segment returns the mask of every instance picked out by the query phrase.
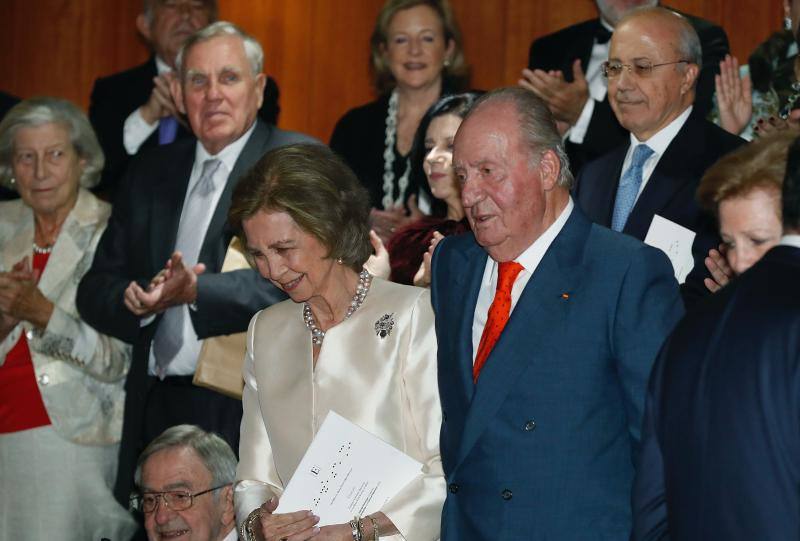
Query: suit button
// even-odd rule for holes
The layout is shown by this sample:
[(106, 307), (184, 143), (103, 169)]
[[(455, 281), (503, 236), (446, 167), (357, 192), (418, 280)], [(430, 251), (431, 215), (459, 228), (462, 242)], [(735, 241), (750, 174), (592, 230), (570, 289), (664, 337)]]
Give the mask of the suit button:
[(451, 483), (448, 488), (449, 492), (453, 494), (456, 494), (459, 490), (459, 485), (455, 483)]
[(513, 495), (512, 491), (507, 489), (505, 489), (501, 494), (502, 498), (507, 501), (512, 499)]
[(536, 428), (536, 424), (534, 420), (529, 420), (525, 423), (524, 427), (524, 431), (532, 431)]
[(44, 373), (40, 375), (38, 379), (39, 383), (43, 386), (45, 386), (49, 384), (49, 376), (45, 373)]

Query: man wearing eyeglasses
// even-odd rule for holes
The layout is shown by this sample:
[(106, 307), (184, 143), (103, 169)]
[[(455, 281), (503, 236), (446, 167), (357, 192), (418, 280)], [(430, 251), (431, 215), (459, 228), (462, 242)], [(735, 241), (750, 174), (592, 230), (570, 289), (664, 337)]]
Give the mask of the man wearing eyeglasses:
[[(620, 19), (634, 9), (659, 5), (659, 0), (595, 0), (599, 17), (578, 23), (534, 40), (530, 48), (528, 69), (523, 70), (520, 84), (533, 91), (548, 103), (564, 134), (572, 172), (577, 175), (584, 164), (612, 150), (628, 139), (628, 132), (619, 124), (609, 105), (606, 82), (601, 72), (601, 65), (608, 57), (609, 40)], [(719, 73), (719, 63), (729, 51), (728, 39), (723, 28), (709, 21), (686, 14), (687, 19), (697, 32), (701, 40), (703, 65), (698, 79), (694, 113), (700, 119), (711, 109), (715, 74)]]
[(237, 537), (233, 504), (233, 485), (237, 461), (230, 447), (222, 438), (192, 425), (177, 425), (166, 430), (146, 447), (139, 458), (134, 480), (140, 491), (133, 504), (144, 514), (144, 523), (149, 541), (156, 541), (177, 538), (188, 541), (235, 541)]
[(683, 286), (683, 299), (689, 303), (708, 293), (702, 280), (709, 275), (704, 263), (705, 256), (720, 243), (714, 218), (701, 210), (695, 200), (696, 189), (705, 170), (722, 156), (745, 142), (741, 139), (726, 132), (707, 120), (692, 115), (696, 83), (702, 64), (701, 45), (696, 32), (683, 16), (667, 9), (655, 7), (632, 12), (619, 22), (611, 39), (608, 60), (601, 68), (608, 82), (608, 97), (616, 117), (624, 128), (631, 132), (627, 143), (584, 166), (577, 179), (574, 194), (578, 204), (591, 220), (642, 240), (646, 238), (656, 215), (696, 233), (692, 247), (694, 268)]

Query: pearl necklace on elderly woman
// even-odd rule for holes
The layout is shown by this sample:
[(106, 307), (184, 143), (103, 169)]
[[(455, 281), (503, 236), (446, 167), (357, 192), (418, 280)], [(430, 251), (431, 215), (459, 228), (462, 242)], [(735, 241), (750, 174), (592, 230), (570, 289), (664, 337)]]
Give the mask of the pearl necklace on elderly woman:
[(40, 247), (35, 241), (32, 244), (34, 254), (44, 255), (45, 254), (49, 254), (51, 253), (53, 249), (53, 245), (48, 245), (44, 247)]
[(392, 198), (394, 190), (394, 166), (395, 154), (394, 150), (397, 131), (397, 117), (399, 97), (396, 88), (390, 96), (385, 125), (385, 146), (384, 155), (383, 194), (382, 203), (385, 210), (404, 204), (405, 194), (409, 182), (410, 162), (408, 156), (405, 160), (405, 168), (403, 173), (398, 182), (398, 187), (399, 191), (397, 199)]
[[(348, 319), (362, 305), (371, 286), (372, 276), (367, 270), (362, 270), (359, 274), (359, 281), (354, 295), (343, 319), (343, 321)], [(311, 333), (313, 345), (321, 345), (324, 339), (326, 332), (318, 327), (315, 320), (309, 304), (305, 301), (303, 311), (303, 317), (306, 325)]]

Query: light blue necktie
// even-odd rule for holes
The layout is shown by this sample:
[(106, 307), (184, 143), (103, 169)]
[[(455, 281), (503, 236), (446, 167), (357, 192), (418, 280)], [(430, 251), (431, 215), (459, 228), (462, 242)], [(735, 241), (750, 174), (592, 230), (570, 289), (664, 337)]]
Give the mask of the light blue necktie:
[(654, 152), (651, 148), (644, 144), (639, 144), (634, 149), (633, 156), (629, 167), (622, 176), (619, 185), (616, 195), (611, 224), (612, 229), (616, 231), (622, 231), (625, 225), (637, 198), (642, 181), (643, 168), (646, 161)]
[[(198, 223), (202, 222), (202, 217), (213, 211), (211, 204), (215, 189), (215, 174), (222, 163), (218, 158), (204, 160), (200, 178), (191, 190), (181, 214), (175, 247), (175, 250), (182, 252), (184, 263), (188, 266), (194, 266), (198, 261), (205, 231), (198, 230)], [(183, 323), (186, 310), (182, 304), (167, 309), (156, 331), (153, 341), (153, 351), (156, 362), (156, 373), (162, 380), (165, 375), (167, 366), (177, 354), (183, 345)]]

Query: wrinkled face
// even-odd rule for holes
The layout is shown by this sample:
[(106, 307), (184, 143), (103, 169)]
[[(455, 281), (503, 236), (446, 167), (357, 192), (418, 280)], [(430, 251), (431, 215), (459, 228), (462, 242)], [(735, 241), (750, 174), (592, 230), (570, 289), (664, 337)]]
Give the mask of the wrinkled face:
[(147, 39), (151, 42), (156, 54), (169, 64), (174, 66), (174, 60), (181, 46), (191, 34), (209, 24), (211, 15), (208, 1), (198, 0), (155, 0), (153, 9), (152, 20), (141, 22), (140, 29)]
[(457, 131), (463, 119), (454, 114), (445, 114), (432, 119), (426, 132), (425, 143), (426, 154), (423, 165), (433, 196), (441, 200), (460, 199), (460, 189), (453, 171), (453, 142)]
[(540, 158), (531, 156), (531, 151), (523, 142), (515, 109), (510, 103), (489, 103), (482, 106), (463, 122), (456, 136), (454, 152), (454, 169), (462, 190), (462, 202), (467, 218), (479, 244), (484, 247), (493, 259), (500, 262), (512, 260), (534, 242), (549, 225), (544, 223), (547, 211), (545, 192), (553, 189), (558, 173), (557, 167), (553, 172), (553, 152), (544, 152)]
[(294, 302), (304, 302), (312, 298), (323, 294), (331, 285), (332, 273), (336, 267), (342, 267), (328, 256), (328, 250), (316, 237), (302, 229), (288, 213), (262, 210), (242, 222), (247, 242), (247, 250), (260, 274), (286, 293)]
[(595, 0), (600, 14), (610, 25), (615, 26), (623, 16), (633, 9), (640, 7), (652, 7), (658, 5), (658, 0)]
[(765, 253), (779, 242), (782, 235), (782, 226), (780, 216), (781, 194), (775, 189), (757, 188), (742, 196), (726, 199), (721, 202), (718, 209), (719, 214), (720, 234), (727, 249), (726, 257), (729, 264), (737, 275), (742, 273), (763, 257)]
[[(641, 141), (647, 140), (681, 114), (694, 100), (693, 83), (697, 76), (697, 65), (681, 63), (654, 67), (649, 75), (637, 75), (624, 68), (618, 76), (608, 78), (608, 94), (611, 105), (620, 123)], [(682, 60), (673, 46), (677, 39), (677, 32), (674, 24), (664, 24), (665, 18), (641, 16), (629, 19), (615, 29), (610, 43), (609, 62), (617, 62), (633, 66), (649, 62), (652, 66)]]
[[(162, 498), (153, 512), (144, 514), (145, 526), (149, 541), (159, 541), (171, 539), (178, 539), (188, 541), (219, 541), (234, 527), (232, 501), (227, 497), (232, 488), (227, 487), (222, 489), (194, 497), (190, 508), (180, 511), (171, 510), (164, 502)], [(142, 492), (187, 491), (192, 494), (212, 488), (212, 475), (194, 451), (185, 447), (174, 447), (159, 451), (148, 458), (142, 467)]]
[(237, 36), (226, 35), (199, 42), (190, 49), (183, 62), (183, 80), (173, 82), (172, 88), (176, 103), (181, 104), (194, 133), (209, 153), (215, 155), (246, 132), (255, 120), (257, 112), (262, 103), (265, 80), (264, 74), (253, 74), (246, 56), (242, 40)]
[(419, 5), (396, 12), (389, 24), (384, 52), (388, 66), (399, 87), (412, 88), (421, 88), (440, 83), (444, 60), (452, 53), (454, 46), (452, 40), (448, 43), (445, 38), (442, 22), (436, 11), (427, 5)]
[(69, 130), (60, 124), (49, 123), (36, 126), (19, 128), (14, 139), (12, 161), (12, 167), (17, 189), (23, 201), (38, 214), (47, 214), (68, 211), (73, 207), (77, 198), (80, 179), (85, 163), (78, 155), (71, 142)]

